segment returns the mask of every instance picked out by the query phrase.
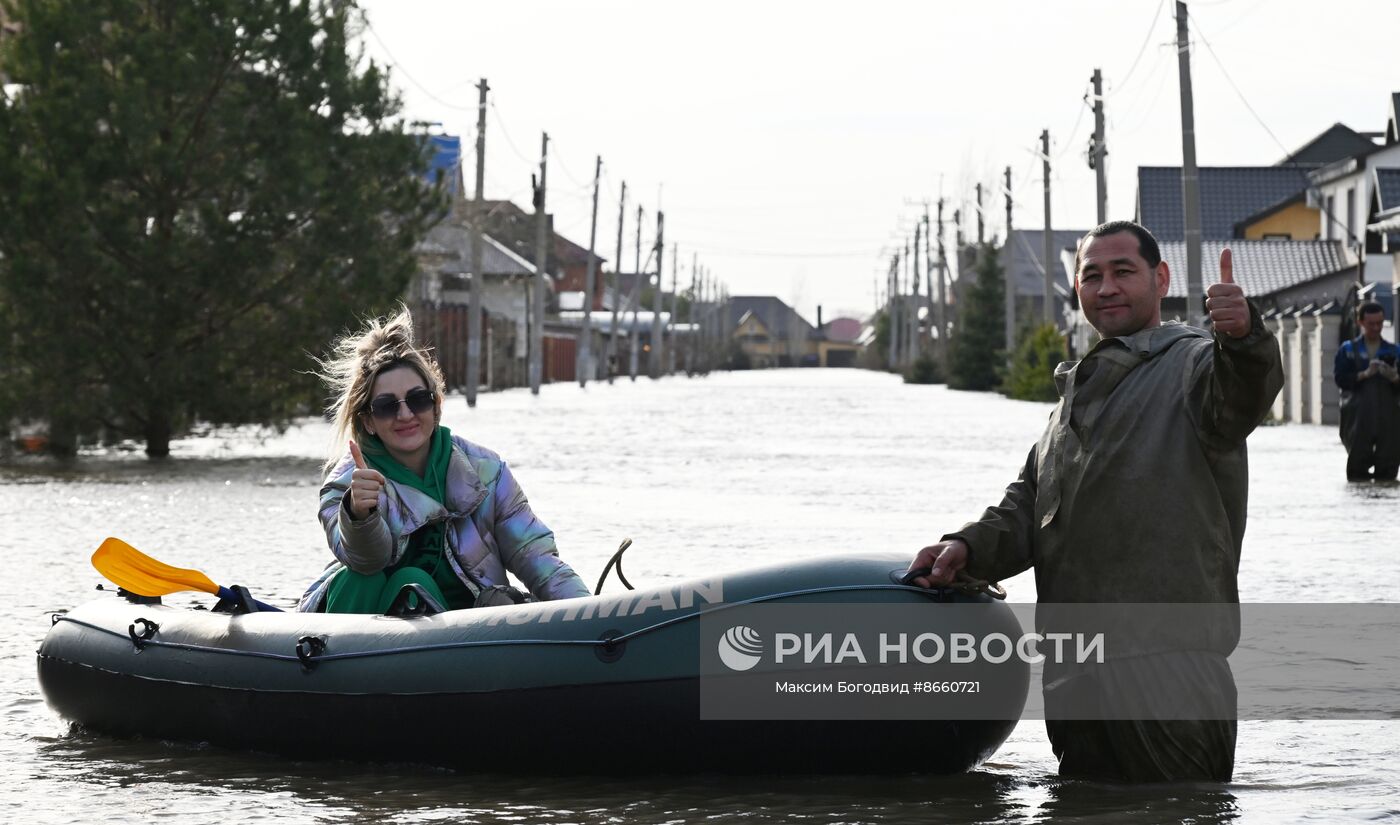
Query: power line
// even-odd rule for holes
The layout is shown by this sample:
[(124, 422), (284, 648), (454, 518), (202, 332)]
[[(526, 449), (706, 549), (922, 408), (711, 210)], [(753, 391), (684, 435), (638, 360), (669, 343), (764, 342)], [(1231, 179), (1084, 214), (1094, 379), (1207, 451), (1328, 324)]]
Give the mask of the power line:
[(1111, 97), (1126, 87), (1145, 52), (1150, 42), (1161, 12), (1166, 0), (1159, 0), (1154, 16), (1135, 59), (1121, 82), (1115, 85), (1114, 89), (1105, 97)]
[(1195, 27), (1196, 34), (1199, 36), (1229, 84), (1243, 103), (1245, 107), (1286, 156), (1290, 154), (1289, 150), (1263, 120), (1249, 102), (1231, 77), (1229, 73), (1200, 28), (1195, 16), (1188, 13), (1188, 18)]
[(581, 189), (587, 189), (590, 193), (593, 185), (591, 181), (584, 182), (574, 175), (564, 161), (562, 155), (558, 150), (557, 145), (557, 141), (551, 138), (550, 154), (555, 160), (557, 165), (563, 172), (565, 176)]
[(531, 158), (522, 153), (510, 136), (498, 108), (493, 100), (489, 105), (494, 116), (498, 127), (506, 143), (513, 153), (522, 161), (529, 165), (533, 166), (538, 164), (539, 158)]
[(1090, 108), (1087, 101), (1087, 92), (1081, 99), (1081, 104), (1075, 123), (1071, 130), (1070, 137), (1063, 142), (1063, 148), (1054, 156), (1053, 160), (1058, 161), (1073, 148), (1074, 144), (1073, 142), (1083, 121), (1084, 112)]
[(477, 112), (477, 105), (465, 106), (452, 103), (439, 97), (422, 84), (407, 71), (378, 34), (370, 23), (367, 16), (362, 11), (361, 18), (365, 28), (379, 45), (389, 59), (391, 68), (395, 69), (424, 94), (438, 104), (450, 109), (465, 112)]

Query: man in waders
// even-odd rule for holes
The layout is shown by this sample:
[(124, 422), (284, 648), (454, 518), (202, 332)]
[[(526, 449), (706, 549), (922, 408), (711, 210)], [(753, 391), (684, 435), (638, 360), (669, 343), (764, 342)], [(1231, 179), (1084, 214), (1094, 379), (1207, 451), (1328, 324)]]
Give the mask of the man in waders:
[[(1221, 280), (1205, 292), (1214, 334), (1174, 322), (1162, 323), (1160, 305), (1170, 278), (1154, 236), (1133, 222), (1103, 223), (1079, 241), (1074, 284), (1084, 315), (1102, 338), (1080, 362), (1060, 364), (1054, 375), (1062, 396), (1045, 432), (998, 506), (918, 553), (910, 568), (914, 583), (924, 587), (950, 584), (959, 573), (997, 582), (1034, 566), (1041, 614), (1050, 603), (1238, 603), (1237, 574), (1245, 525), (1248, 478), (1245, 439), (1268, 412), (1284, 381), (1278, 344), (1233, 278), (1231, 251), (1221, 252)], [(1238, 639), (1238, 608), (1231, 606), (1229, 628), (1197, 622), (1165, 649), (1111, 660), (1102, 670), (1052, 680), (1047, 662), (1044, 692), (1047, 732), (1062, 776), (1127, 781), (1230, 780), (1234, 762), (1236, 693), (1227, 658)], [(1089, 718), (1057, 709), (1120, 705), (1119, 696), (1160, 691), (1166, 683), (1209, 712), (1186, 719), (1113, 716)]]
[(1395, 480), (1400, 469), (1400, 374), (1396, 365), (1400, 350), (1381, 336), (1385, 312), (1379, 303), (1367, 302), (1358, 307), (1357, 318), (1361, 333), (1354, 339), (1343, 343), (1336, 354), (1334, 365), (1334, 379), (1341, 392), (1340, 436), (1348, 452), (1346, 471), (1348, 480)]

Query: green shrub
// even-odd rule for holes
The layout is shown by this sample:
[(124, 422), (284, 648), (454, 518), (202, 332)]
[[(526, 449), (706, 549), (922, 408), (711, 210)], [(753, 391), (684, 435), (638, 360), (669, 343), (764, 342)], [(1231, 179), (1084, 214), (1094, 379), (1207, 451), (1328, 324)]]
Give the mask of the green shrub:
[(1067, 353), (1064, 338), (1053, 324), (1044, 324), (1022, 336), (1001, 391), (1013, 399), (1033, 401), (1054, 401), (1058, 399), (1058, 394), (1053, 378), (1056, 366), (1067, 358)]

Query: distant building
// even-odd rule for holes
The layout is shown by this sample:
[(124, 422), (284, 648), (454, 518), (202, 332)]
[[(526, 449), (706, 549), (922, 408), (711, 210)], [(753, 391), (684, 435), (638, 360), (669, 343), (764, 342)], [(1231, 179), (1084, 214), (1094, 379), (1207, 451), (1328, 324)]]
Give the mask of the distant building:
[(726, 304), (727, 311), (722, 327), (748, 358), (750, 365), (755, 368), (802, 366), (845, 367), (854, 366), (862, 346), (858, 343), (862, 325), (858, 319), (839, 318), (826, 325), (822, 323), (820, 306), (818, 309), (818, 326), (814, 327), (783, 301), (773, 296), (732, 296)]
[(1400, 169), (1400, 93), (1390, 94), (1388, 120), (1382, 145), (1375, 145), (1309, 173), (1308, 201), (1320, 209), (1319, 223), (1321, 238), (1342, 240), (1347, 265), (1356, 267), (1365, 282), (1383, 284), (1387, 293), (1395, 281), (1395, 255), (1400, 252), (1400, 238), (1396, 237), (1396, 226), (1390, 215), (1396, 200), (1393, 185), (1395, 170)]
[[(1028, 323), (1039, 324), (1043, 316), (1045, 272), (1042, 260), (1044, 233), (1042, 229), (1030, 230), (1012, 229), (999, 257), (1007, 282), (1014, 291), (1018, 329)], [(1055, 254), (1051, 269), (1051, 276), (1054, 293), (1053, 317), (1060, 320), (1072, 311), (1073, 278), (1072, 263), (1067, 267), (1058, 251), (1066, 247), (1073, 249), (1081, 238), (1088, 233), (1089, 229), (1052, 230), (1052, 250)], [(975, 272), (968, 271), (970, 276), (975, 277)]]
[[(1308, 169), (1296, 166), (1233, 167), (1201, 167), (1199, 171), (1202, 240), (1224, 240), (1236, 237), (1236, 225), (1298, 197), (1308, 186)], [(1136, 219), (1161, 242), (1185, 240), (1185, 228), (1181, 167), (1139, 167)], [(1311, 212), (1312, 223), (1316, 224), (1317, 212), (1314, 208)], [(1305, 240), (1314, 240), (1316, 235), (1308, 235)]]

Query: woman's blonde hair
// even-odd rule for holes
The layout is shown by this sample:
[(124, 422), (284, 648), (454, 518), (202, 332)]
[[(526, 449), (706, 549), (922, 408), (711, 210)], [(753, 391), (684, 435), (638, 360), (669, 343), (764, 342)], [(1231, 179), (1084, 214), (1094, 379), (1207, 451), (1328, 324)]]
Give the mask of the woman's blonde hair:
[(363, 331), (345, 336), (336, 341), (328, 359), (317, 359), (321, 369), (319, 374), (333, 393), (326, 410), (333, 423), (329, 455), (324, 469), (329, 470), (342, 458), (349, 438), (361, 444), (368, 434), (358, 416), (367, 411), (374, 382), (382, 372), (402, 366), (413, 367), (437, 398), (435, 421), (440, 420), (442, 403), (446, 389), (444, 377), (430, 350), (416, 346), (411, 313), (401, 303), (398, 314), (386, 319), (372, 319)]

